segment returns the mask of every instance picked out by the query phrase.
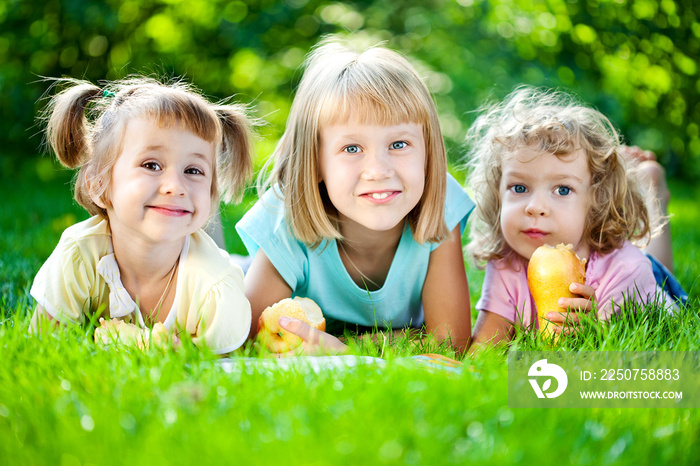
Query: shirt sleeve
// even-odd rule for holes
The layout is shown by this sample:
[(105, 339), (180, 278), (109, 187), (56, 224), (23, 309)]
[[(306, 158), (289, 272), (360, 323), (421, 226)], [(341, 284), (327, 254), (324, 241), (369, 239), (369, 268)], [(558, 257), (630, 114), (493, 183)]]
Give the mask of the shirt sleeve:
[[(216, 354), (228, 353), (240, 347), (247, 339), (251, 325), (251, 310), (250, 305), (244, 294), (243, 274), (239, 266), (231, 264), (229, 272), (225, 275), (207, 291), (202, 290), (205, 294), (196, 312), (189, 312), (185, 328), (192, 337), (193, 343), (198, 346), (206, 346)], [(198, 293), (199, 289), (193, 292)]]
[[(458, 224), (460, 227), (460, 234), (464, 233), (469, 216), (474, 207), (474, 203), (459, 183), (455, 180), (453, 176), (448, 173), (447, 178), (447, 186), (445, 206), (445, 223), (450, 233)], [(434, 250), (442, 243), (430, 243), (430, 251)]]
[(448, 228), (451, 232), (459, 223), (462, 235), (466, 228), (467, 221), (475, 205), (467, 193), (454, 177), (448, 173), (447, 178), (447, 185), (445, 211), (445, 221)]
[(84, 312), (89, 309), (91, 293), (94, 282), (94, 271), (89, 269), (77, 243), (64, 235), (55, 249), (36, 275), (30, 291), (31, 296), (38, 302), (51, 317), (60, 322), (67, 323), (80, 323)]
[(305, 284), (308, 273), (308, 257), (306, 247), (294, 237), (288, 227), (284, 214), (284, 205), (278, 191), (274, 188), (267, 191), (263, 196), (243, 217), (235, 227), (251, 257), (255, 256), (261, 248), (262, 250), (291, 289), (295, 290)]
[(481, 296), (475, 307), (480, 311), (484, 310), (498, 315), (515, 325), (529, 326), (532, 321), (532, 306), (525, 270), (517, 271), (503, 261), (492, 261), (487, 263), (482, 289)]

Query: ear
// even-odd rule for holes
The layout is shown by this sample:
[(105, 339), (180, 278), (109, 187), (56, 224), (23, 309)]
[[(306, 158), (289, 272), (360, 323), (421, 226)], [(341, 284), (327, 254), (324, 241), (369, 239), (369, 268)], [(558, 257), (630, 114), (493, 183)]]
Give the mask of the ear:
[(96, 180), (92, 179), (86, 171), (85, 175), (85, 185), (87, 188), (90, 198), (95, 205), (102, 209), (107, 210), (108, 205), (112, 205), (107, 198), (107, 193), (105, 192), (101, 197), (97, 192), (95, 188), (96, 183), (95, 182)]
[(319, 147), (315, 155), (315, 160), (313, 161), (312, 162), (315, 167), (315, 168), (317, 183), (320, 183), (324, 181), (322, 170), (322, 164), (320, 154), (320, 149)]

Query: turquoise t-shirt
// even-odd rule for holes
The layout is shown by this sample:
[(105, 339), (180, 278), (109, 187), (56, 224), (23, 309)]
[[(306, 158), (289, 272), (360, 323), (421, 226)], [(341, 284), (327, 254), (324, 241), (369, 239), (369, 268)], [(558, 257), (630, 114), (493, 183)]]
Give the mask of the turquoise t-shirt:
[[(260, 247), (293, 291), (292, 296), (310, 297), (320, 306), (329, 324), (338, 321), (370, 327), (398, 328), (422, 326), (424, 319), (421, 303), (422, 288), (426, 277), (430, 253), (440, 244), (432, 243), (420, 244), (414, 240), (409, 227), (405, 227), (389, 271), (383, 286), (375, 291), (369, 291), (356, 285), (345, 268), (339, 255), (338, 246), (335, 240), (325, 241), (315, 249), (311, 249), (292, 235), (284, 219), (284, 206), (277, 190), (270, 189), (245, 215), (235, 227), (252, 258)], [(467, 194), (452, 176), (448, 175), (445, 211), (445, 222), (450, 231), (459, 224), (462, 234), (474, 204)]]

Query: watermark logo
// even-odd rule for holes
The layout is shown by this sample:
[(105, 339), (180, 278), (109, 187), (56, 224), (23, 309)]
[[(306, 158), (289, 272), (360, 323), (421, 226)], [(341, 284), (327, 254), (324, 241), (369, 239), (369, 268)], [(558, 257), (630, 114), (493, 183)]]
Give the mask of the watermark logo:
[(549, 409), (578, 408), (700, 408), (700, 351), (679, 352), (669, 351), (621, 351), (511, 351), (508, 355), (508, 405), (512, 408), (544, 408)]
[[(529, 381), (538, 398), (555, 398), (561, 395), (566, 389), (568, 382), (568, 378), (565, 371), (559, 366), (555, 364), (547, 363), (547, 359), (540, 359), (533, 364), (529, 369), (528, 376), (536, 378), (529, 378)], [(551, 388), (552, 378), (554, 378), (557, 382), (556, 390), (548, 393), (547, 391)], [(541, 387), (536, 379), (538, 377), (547, 377)]]

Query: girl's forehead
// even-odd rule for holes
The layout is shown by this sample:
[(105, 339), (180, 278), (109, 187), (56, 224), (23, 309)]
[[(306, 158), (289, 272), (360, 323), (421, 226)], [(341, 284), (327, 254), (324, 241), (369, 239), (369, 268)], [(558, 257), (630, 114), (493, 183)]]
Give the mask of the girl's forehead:
[(572, 163), (581, 160), (587, 163), (587, 156), (584, 149), (579, 148), (567, 153), (556, 154), (550, 151), (544, 151), (532, 146), (521, 146), (509, 151), (502, 152), (502, 163), (514, 162), (519, 163), (527, 163), (532, 162), (538, 159), (548, 159), (552, 161), (559, 161), (567, 163)]
[(128, 122), (122, 137), (120, 153), (138, 153), (161, 150), (179, 154), (193, 154), (210, 163), (215, 163), (215, 151), (216, 147), (213, 142), (204, 138), (187, 125), (175, 124), (163, 124), (155, 119), (138, 117)]
[(569, 179), (578, 180), (585, 184), (590, 180), (591, 174), (584, 149), (579, 149), (567, 154), (556, 154), (528, 149), (522, 149), (508, 153), (502, 161), (501, 168), (504, 179), (512, 177), (524, 177), (528, 179), (547, 179), (551, 178), (560, 180)]

